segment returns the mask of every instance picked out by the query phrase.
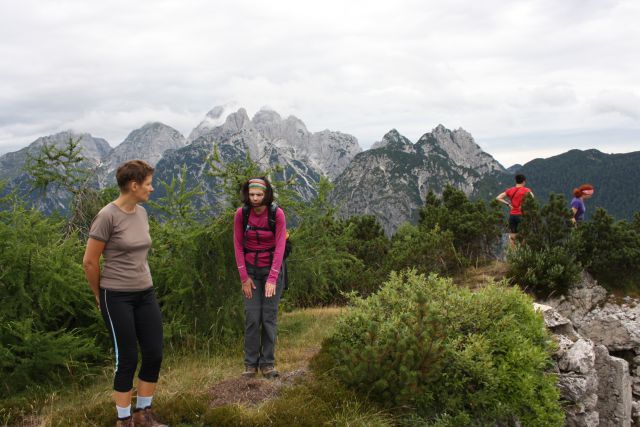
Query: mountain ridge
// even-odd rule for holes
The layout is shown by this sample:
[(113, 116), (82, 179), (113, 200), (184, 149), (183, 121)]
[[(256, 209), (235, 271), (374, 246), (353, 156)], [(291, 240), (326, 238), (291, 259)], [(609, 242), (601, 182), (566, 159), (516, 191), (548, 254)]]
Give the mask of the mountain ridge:
[[(206, 161), (216, 147), (225, 162), (243, 159), (247, 154), (264, 169), (279, 165), (281, 169), (274, 178), (293, 181), (302, 200), (310, 201), (316, 194), (316, 186), (323, 175), (335, 184), (330, 200), (337, 205), (339, 214), (344, 217), (359, 214), (373, 214), (380, 220), (387, 234), (392, 234), (403, 221), (414, 222), (429, 190), (439, 195), (446, 185), (452, 185), (471, 197), (489, 200), (512, 184), (515, 171), (525, 174), (536, 195), (543, 203), (551, 191), (560, 192), (570, 198), (570, 189), (586, 181), (596, 185), (596, 194), (588, 205), (588, 213), (601, 205), (616, 217), (629, 219), (640, 207), (631, 197), (620, 197), (620, 193), (633, 194), (633, 182), (637, 177), (633, 163), (640, 161), (640, 155), (636, 153), (605, 154), (595, 150), (574, 150), (546, 159), (535, 159), (522, 165), (516, 164), (506, 169), (476, 143), (472, 135), (461, 127), (451, 130), (440, 124), (424, 134), (414, 143), (393, 128), (369, 149), (363, 151), (355, 137), (338, 131), (310, 132), (303, 121), (292, 115), (285, 117), (265, 106), (249, 117), (246, 109), (227, 105), (212, 108), (186, 138), (175, 129), (159, 122), (147, 123), (131, 132), (122, 143), (112, 149), (106, 140), (86, 134), (69, 131), (39, 138), (26, 147), (0, 156), (0, 179), (10, 180), (10, 185), (25, 193), (28, 178), (22, 169), (28, 153), (34, 153), (43, 143), (65, 144), (70, 137), (80, 138), (87, 158), (87, 167), (94, 170), (94, 186), (101, 188), (115, 183), (113, 173), (118, 164), (131, 158), (142, 158), (156, 167), (156, 177), (168, 181), (178, 176), (183, 165), (188, 169), (189, 190), (201, 182), (207, 195), (195, 203), (201, 206), (213, 206), (213, 213), (221, 208), (219, 182), (205, 175)], [(64, 208), (65, 201), (58, 196), (50, 205)], [(158, 197), (163, 190), (156, 187)]]

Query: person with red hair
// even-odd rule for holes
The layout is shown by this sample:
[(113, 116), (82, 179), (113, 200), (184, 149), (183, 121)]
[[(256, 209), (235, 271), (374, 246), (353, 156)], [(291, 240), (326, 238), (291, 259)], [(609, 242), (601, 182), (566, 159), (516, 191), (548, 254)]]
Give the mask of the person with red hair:
[(571, 202), (571, 209), (573, 213), (572, 222), (575, 224), (584, 220), (585, 214), (586, 209), (584, 201), (592, 197), (594, 193), (594, 187), (590, 184), (584, 184), (577, 188), (574, 188), (573, 193), (574, 197)]

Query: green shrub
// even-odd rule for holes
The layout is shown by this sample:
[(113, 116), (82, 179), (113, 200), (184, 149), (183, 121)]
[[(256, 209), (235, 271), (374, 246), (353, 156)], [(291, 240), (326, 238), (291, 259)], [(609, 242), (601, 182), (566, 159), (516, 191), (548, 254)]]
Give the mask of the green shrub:
[(35, 384), (44, 386), (48, 381), (60, 382), (71, 375), (76, 375), (86, 371), (94, 362), (104, 359), (108, 353), (100, 351), (102, 343), (106, 347), (108, 337), (93, 297), (84, 278), (80, 260), (83, 252), (83, 246), (75, 235), (63, 239), (64, 221), (47, 217), (36, 211), (16, 204), (0, 212), (0, 301), (0, 374), (3, 379), (0, 396), (6, 396)]
[(441, 231), (438, 226), (428, 229), (405, 223), (399, 227), (392, 239), (391, 246), (385, 262), (385, 271), (400, 271), (407, 268), (413, 268), (422, 273), (428, 273), (433, 272), (446, 273), (454, 271), (460, 268), (462, 263), (453, 244), (453, 234), (449, 231)]
[(234, 339), (243, 333), (243, 308), (241, 296), (240, 282), (235, 265), (233, 242), (233, 222), (231, 214), (228, 212), (206, 224), (195, 223), (186, 225), (170, 221), (162, 223), (152, 222), (151, 232), (154, 243), (149, 256), (150, 267), (163, 314), (166, 339), (171, 343), (183, 345), (189, 340), (194, 344), (216, 344)]
[(523, 213), (522, 222), (519, 226), (518, 233), (518, 238), (520, 242), (528, 246), (534, 250), (540, 250), (557, 246), (563, 246), (567, 244), (574, 228), (571, 220), (572, 214), (568, 207), (568, 204), (564, 196), (551, 193), (548, 202), (541, 207), (536, 198), (530, 197), (525, 198), (522, 208)]
[(640, 214), (636, 215), (635, 222), (631, 224), (625, 221), (615, 221), (603, 208), (598, 208), (590, 220), (579, 225), (577, 229), (580, 246), (578, 253), (578, 257), (588, 271), (603, 285), (610, 289), (624, 289), (637, 291), (640, 287)]
[(100, 361), (103, 357), (101, 352), (96, 346), (94, 337), (83, 335), (81, 330), (63, 331), (48, 331), (34, 327), (34, 319), (26, 318), (19, 321), (11, 321), (0, 325), (0, 370), (3, 374), (3, 382), (6, 386), (0, 391), (0, 395), (9, 395), (11, 391), (19, 390), (33, 384), (44, 385), (49, 382), (60, 384), (68, 377), (80, 377), (89, 371), (88, 363)]
[(520, 245), (514, 250), (508, 252), (507, 258), (509, 263), (508, 276), (514, 278), (521, 287), (534, 293), (540, 297), (545, 298), (553, 294), (565, 294), (569, 287), (578, 281), (582, 266), (576, 262), (575, 254), (571, 253), (565, 246), (559, 246), (535, 250), (526, 245)]
[(294, 306), (303, 307), (334, 304), (344, 302), (343, 292), (367, 290), (370, 286), (368, 281), (363, 280), (366, 269), (364, 262), (351, 252), (350, 244), (355, 240), (349, 230), (357, 227), (336, 219), (335, 208), (329, 204), (327, 199), (331, 186), (327, 181), (321, 180), (318, 190), (318, 196), (308, 205), (302, 208), (299, 213), (300, 222), (296, 228), (291, 231), (291, 238), (294, 245), (293, 251), (287, 262), (289, 282), (289, 288), (284, 294), (284, 302)]
[(354, 255), (361, 260), (366, 266), (374, 269), (378, 269), (382, 268), (389, 249), (390, 243), (385, 234), (383, 228), (377, 219), (371, 215), (357, 215), (349, 218), (346, 222), (347, 244), (347, 248), (350, 254)]
[(451, 281), (432, 275), (427, 278), (412, 271), (401, 274), (394, 273), (379, 292), (366, 299), (354, 298), (354, 307), (340, 319), (332, 336), (325, 341), (314, 370), (326, 370), (337, 379), (391, 409), (408, 408), (424, 421), (441, 425), (492, 425), (515, 417), (525, 426), (562, 425), (563, 417), (554, 375), (550, 374), (552, 345), (541, 316), (534, 312), (531, 299), (516, 288), (500, 284), (490, 285), (475, 293), (465, 288), (456, 287)]
[(501, 238), (503, 220), (499, 206), (496, 202), (488, 204), (481, 200), (471, 202), (462, 191), (448, 185), (444, 191), (441, 199), (437, 198), (434, 193), (430, 191), (426, 198), (425, 204), (420, 211), (419, 225), (429, 230), (438, 227), (442, 230), (451, 232), (455, 249), (463, 257), (473, 262), (491, 257)]
[(508, 276), (517, 284), (539, 296), (546, 297), (552, 293), (559, 294), (565, 293), (570, 286), (577, 282), (582, 266), (577, 257), (579, 242), (571, 222), (571, 213), (563, 196), (551, 193), (548, 203), (541, 207), (537, 200), (531, 197), (526, 197), (523, 206), (523, 219), (518, 231), (518, 244), (515, 249), (508, 251), (507, 258), (509, 265)]

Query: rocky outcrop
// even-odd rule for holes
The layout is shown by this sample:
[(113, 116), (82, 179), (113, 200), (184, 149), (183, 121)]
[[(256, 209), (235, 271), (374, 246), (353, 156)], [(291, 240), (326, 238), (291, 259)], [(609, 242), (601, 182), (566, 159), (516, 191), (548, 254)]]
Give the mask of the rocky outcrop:
[[(593, 343), (598, 381), (596, 412), (599, 412), (600, 426), (631, 426), (634, 419), (636, 425), (640, 424), (640, 329), (637, 322), (640, 317), (640, 301), (629, 297), (619, 300), (612, 296), (607, 296), (607, 292), (587, 273), (583, 273), (580, 282), (568, 292), (567, 296), (553, 299), (546, 302), (553, 312), (571, 322), (573, 333)], [(545, 314), (545, 320), (550, 328), (559, 328), (546, 320), (549, 315)]]
[(631, 425), (632, 407), (631, 378), (629, 374), (629, 364), (623, 359), (611, 356), (605, 346), (597, 344), (595, 354), (595, 367), (598, 377), (598, 403), (596, 408), (600, 416), (600, 426), (620, 427), (627, 427)]
[(558, 377), (558, 385), (566, 416), (565, 426), (578, 427), (594, 427), (599, 425), (600, 417), (597, 407), (598, 403), (598, 387), (599, 383), (598, 374), (595, 368), (595, 347), (592, 341), (579, 336), (574, 329), (570, 320), (560, 314), (550, 306), (535, 304), (535, 308), (543, 313), (545, 324), (551, 332), (558, 349), (554, 355)]
[(588, 313), (580, 320), (578, 327), (581, 333), (592, 338), (597, 343), (606, 346), (610, 351), (617, 352), (627, 352), (640, 353), (640, 325), (637, 320), (640, 320), (640, 305), (630, 304), (624, 304), (620, 305), (612, 302), (606, 302), (603, 306), (599, 306)]
[(568, 318), (574, 323), (578, 323), (589, 313), (601, 304), (607, 299), (607, 291), (599, 285), (588, 273), (583, 271), (577, 284), (570, 288), (566, 295), (550, 299), (545, 303), (555, 308), (559, 313)]

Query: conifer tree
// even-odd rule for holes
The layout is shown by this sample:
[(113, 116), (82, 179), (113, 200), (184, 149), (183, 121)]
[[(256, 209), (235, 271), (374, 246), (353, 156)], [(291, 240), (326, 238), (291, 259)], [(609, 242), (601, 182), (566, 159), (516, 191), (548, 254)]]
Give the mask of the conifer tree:
[(69, 138), (65, 146), (61, 148), (45, 143), (37, 154), (28, 156), (24, 169), (32, 178), (33, 191), (37, 191), (44, 195), (51, 189), (60, 189), (71, 196), (71, 205), (65, 228), (65, 232), (67, 236), (77, 232), (83, 241), (88, 237), (88, 231), (91, 221), (104, 204), (106, 198), (114, 193), (111, 188), (100, 192), (90, 186), (89, 181), (92, 171), (87, 169), (80, 144), (81, 138)]
[(548, 203), (541, 207), (538, 201), (531, 197), (527, 197), (522, 205), (523, 219), (518, 230), (518, 244), (514, 250), (509, 251), (507, 258), (509, 263), (509, 276), (518, 284), (524, 288), (540, 296), (545, 297), (555, 293), (563, 293), (573, 284), (577, 281), (582, 267), (577, 258), (577, 252), (578, 244), (576, 236), (572, 232), (571, 214), (563, 196), (551, 194)]

